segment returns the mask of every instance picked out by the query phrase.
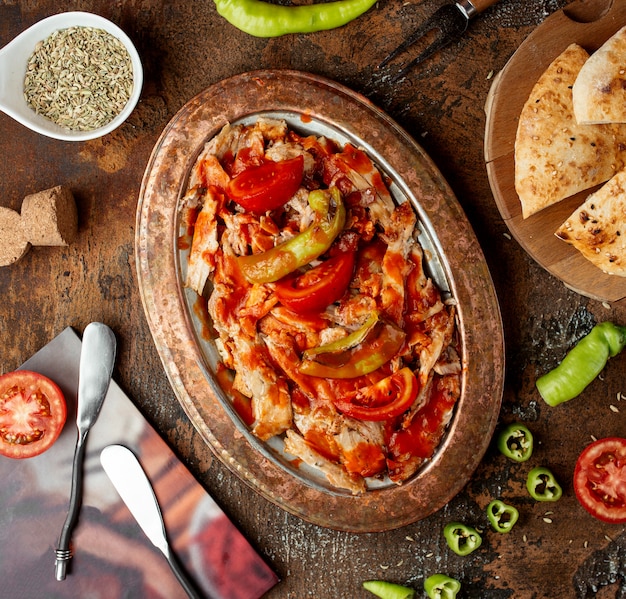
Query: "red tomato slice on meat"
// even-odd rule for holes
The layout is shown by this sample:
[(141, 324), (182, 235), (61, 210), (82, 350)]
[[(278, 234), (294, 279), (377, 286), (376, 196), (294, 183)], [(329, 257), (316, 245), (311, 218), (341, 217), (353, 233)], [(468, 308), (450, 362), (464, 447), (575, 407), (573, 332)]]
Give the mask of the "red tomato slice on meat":
[(347, 399), (338, 399), (333, 402), (338, 410), (346, 415), (360, 420), (373, 421), (381, 421), (390, 419), (402, 414), (410, 408), (417, 396), (419, 384), (414, 374), (409, 368), (405, 367), (388, 377), (374, 384), (359, 390), (354, 397)]
[(329, 305), (343, 296), (352, 278), (355, 260), (355, 252), (344, 252), (329, 259), (299, 276), (285, 278), (276, 285), (276, 294), (283, 305), (298, 313), (308, 313), (322, 311)]
[(299, 188), (303, 178), (304, 166), (304, 160), (302, 155), (294, 158), (278, 162), (269, 161), (257, 166), (250, 167), (231, 179), (228, 186), (227, 195), (246, 210), (255, 213), (261, 213), (278, 208), (287, 202)]
[(27, 458), (39, 455), (51, 447), (60, 434), (66, 420), (67, 410), (64, 395), (60, 389), (54, 382), (40, 374), (26, 370), (11, 372), (0, 376), (0, 454), (12, 458)]
[(598, 440), (587, 447), (580, 455), (577, 461), (574, 473), (574, 489), (577, 497), (582, 506), (593, 516), (605, 522), (612, 523), (626, 523), (626, 438), (611, 437)]

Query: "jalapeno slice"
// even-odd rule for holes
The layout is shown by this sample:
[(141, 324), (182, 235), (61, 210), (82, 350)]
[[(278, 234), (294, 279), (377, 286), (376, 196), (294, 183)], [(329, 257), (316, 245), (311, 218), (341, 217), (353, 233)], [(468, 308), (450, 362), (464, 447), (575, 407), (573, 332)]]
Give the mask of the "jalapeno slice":
[(482, 537), (475, 529), (459, 522), (451, 522), (444, 527), (444, 536), (448, 545), (457, 555), (464, 556), (469, 554), (479, 548), (482, 542)]
[(505, 427), (499, 435), (497, 445), (500, 452), (508, 458), (516, 462), (525, 462), (531, 457), (533, 450), (533, 436), (530, 430), (524, 425), (520, 423), (512, 423)]
[(503, 533), (509, 533), (519, 518), (519, 511), (513, 506), (507, 504), (500, 500), (497, 499), (490, 502), (487, 508), (487, 516), (492, 527), (496, 532)]
[(529, 473), (527, 479), (527, 489), (530, 495), (537, 501), (552, 502), (558, 501), (562, 495), (562, 489), (551, 471), (545, 467), (535, 467)]
[(461, 583), (457, 580), (444, 574), (434, 574), (425, 579), (424, 584), (424, 589), (430, 599), (454, 599), (457, 595), (461, 588)]

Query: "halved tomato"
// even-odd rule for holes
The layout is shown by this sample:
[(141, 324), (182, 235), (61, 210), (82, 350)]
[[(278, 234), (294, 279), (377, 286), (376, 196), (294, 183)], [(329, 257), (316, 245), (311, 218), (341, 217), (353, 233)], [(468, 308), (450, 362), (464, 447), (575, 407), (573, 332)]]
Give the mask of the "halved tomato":
[(359, 390), (353, 397), (337, 399), (334, 403), (338, 410), (346, 415), (360, 420), (373, 421), (381, 421), (390, 419), (402, 414), (410, 408), (417, 396), (419, 384), (415, 375), (408, 367), (404, 368), (374, 384)]
[(287, 277), (277, 283), (275, 292), (281, 303), (293, 311), (299, 313), (319, 312), (343, 296), (352, 278), (355, 260), (355, 252), (343, 252), (323, 262), (317, 266), (296, 277)]
[(593, 516), (605, 522), (614, 523), (626, 523), (626, 438), (610, 437), (595, 441), (582, 451), (577, 461), (574, 473), (574, 488), (576, 496), (583, 507)]
[(25, 370), (18, 370), (0, 376), (0, 454), (12, 458), (28, 458), (44, 453), (57, 439), (66, 421), (67, 411), (65, 398), (59, 387), (48, 378), (40, 374)]
[(246, 210), (255, 213), (261, 213), (278, 208), (287, 202), (297, 191), (303, 179), (304, 167), (304, 160), (302, 155), (294, 158), (278, 162), (270, 161), (248, 168), (233, 178), (229, 183), (227, 190), (227, 195)]

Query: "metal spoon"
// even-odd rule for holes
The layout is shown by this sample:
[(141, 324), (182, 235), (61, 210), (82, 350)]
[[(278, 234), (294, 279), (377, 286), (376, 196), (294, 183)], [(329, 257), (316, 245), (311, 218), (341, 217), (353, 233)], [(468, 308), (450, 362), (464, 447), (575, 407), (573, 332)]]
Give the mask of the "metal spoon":
[(62, 581), (66, 576), (67, 563), (71, 558), (70, 542), (73, 529), (77, 521), (82, 499), (83, 466), (85, 449), (88, 433), (98, 417), (111, 380), (116, 350), (116, 339), (110, 328), (101, 323), (93, 322), (84, 329), (79, 369), (79, 382), (76, 420), (78, 433), (74, 456), (70, 499), (68, 513), (60, 537), (56, 552), (55, 575), (57, 580)]

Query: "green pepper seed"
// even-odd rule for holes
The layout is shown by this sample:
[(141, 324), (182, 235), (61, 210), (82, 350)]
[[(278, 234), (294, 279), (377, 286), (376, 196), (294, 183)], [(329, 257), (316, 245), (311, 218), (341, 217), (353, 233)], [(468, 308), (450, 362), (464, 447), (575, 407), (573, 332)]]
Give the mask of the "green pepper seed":
[(535, 467), (529, 473), (527, 479), (527, 489), (531, 496), (537, 501), (552, 502), (558, 501), (562, 495), (562, 489), (553, 474), (548, 468), (542, 467)]
[(461, 588), (461, 583), (457, 580), (444, 574), (434, 574), (425, 579), (424, 584), (424, 589), (430, 599), (454, 599), (457, 595)]
[(609, 358), (618, 355), (626, 345), (626, 327), (616, 325), (608, 321), (597, 325), (571, 349), (560, 364), (554, 369), (540, 377), (536, 382), (536, 386), (541, 396), (548, 405), (555, 406), (574, 398), (581, 394), (584, 389), (595, 379), (605, 366)]
[(260, 0), (214, 0), (218, 13), (234, 26), (244, 32), (257, 37), (266, 38), (298, 33), (308, 33), (332, 29), (342, 26), (357, 18), (371, 8), (378, 0), (337, 0), (323, 3), (292, 6), (287, 6), (265, 2)]

